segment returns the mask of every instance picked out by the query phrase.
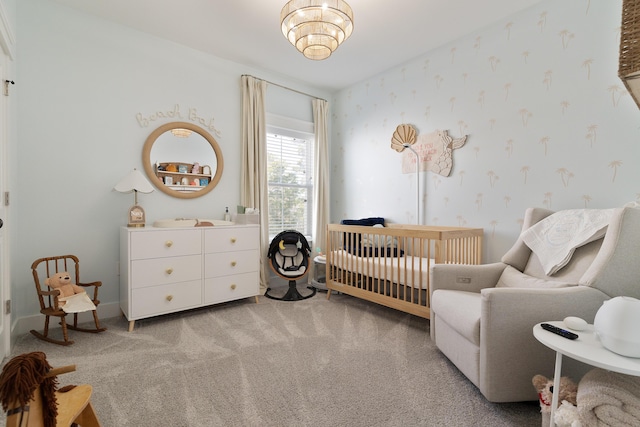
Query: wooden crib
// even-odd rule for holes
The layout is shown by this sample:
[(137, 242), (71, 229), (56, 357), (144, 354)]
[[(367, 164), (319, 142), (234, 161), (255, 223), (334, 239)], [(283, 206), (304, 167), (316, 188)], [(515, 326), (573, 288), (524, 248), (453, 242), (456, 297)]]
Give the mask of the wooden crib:
[(481, 264), (483, 229), (474, 228), (388, 224), (384, 227), (375, 227), (356, 225), (328, 224), (327, 229), (326, 268), (328, 300), (333, 290), (429, 319), (429, 269), (433, 263)]

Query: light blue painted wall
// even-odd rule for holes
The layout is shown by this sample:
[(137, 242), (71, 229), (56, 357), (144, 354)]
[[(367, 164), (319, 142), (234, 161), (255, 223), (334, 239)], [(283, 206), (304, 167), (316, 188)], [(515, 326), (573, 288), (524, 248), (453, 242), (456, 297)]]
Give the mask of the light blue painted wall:
[[(469, 134), (468, 144), (456, 151), (451, 178), (422, 173), (424, 223), (484, 227), (487, 237), (485, 260), (497, 259), (516, 239), (523, 210), (528, 206), (609, 208), (638, 198), (640, 113), (616, 76), (620, 1), (590, 2), (583, 0), (550, 1), (339, 92), (335, 96), (286, 78), (236, 64), (94, 18), (46, 0), (17, 1), (17, 71), (16, 75), (17, 131), (10, 148), (12, 201), (11, 260), (14, 319), (38, 313), (29, 266), (37, 257), (68, 252), (79, 254), (84, 280), (103, 279), (102, 302), (118, 302), (118, 227), (124, 225), (132, 196), (113, 192), (111, 187), (133, 167), (142, 169), (141, 150), (147, 136), (163, 119), (143, 127), (136, 118), (179, 107), (184, 119), (192, 107), (203, 118), (215, 120), (226, 168), (219, 187), (203, 199), (181, 201), (158, 192), (139, 196), (150, 220), (178, 216), (222, 216), (225, 206), (234, 206), (239, 199), (240, 127), (240, 74), (250, 74), (330, 100), (332, 111), (331, 172), (332, 220), (380, 214), (395, 222), (415, 222), (415, 175), (401, 173), (401, 155), (389, 149), (391, 136), (398, 123), (413, 123), (422, 135), (437, 129), (449, 129), (452, 135)], [(311, 121), (309, 98), (270, 85), (266, 102), (270, 113)], [(521, 113), (525, 109), (533, 114), (524, 126)], [(569, 170), (567, 186), (558, 170)], [(547, 152), (541, 142), (548, 137)], [(528, 168), (526, 184), (522, 170)]]
[[(223, 218), (225, 206), (235, 207), (239, 202), (241, 119), (241, 74), (248, 74), (323, 98), (329, 98), (327, 92), (263, 71), (227, 61), (104, 21), (46, 0), (18, 1), (17, 10), (18, 49), (16, 94), (18, 98), (16, 156), (14, 185), (11, 264), (14, 319), (39, 313), (29, 267), (36, 258), (66, 253), (75, 253), (81, 258), (83, 280), (103, 280), (100, 298), (103, 303), (119, 302), (117, 265), (118, 257), (118, 228), (126, 224), (126, 215), (134, 197), (112, 191), (113, 186), (133, 168), (143, 169), (141, 157), (143, 144), (153, 129), (173, 119), (150, 120), (158, 111), (167, 115), (178, 107), (181, 120), (210, 124), (221, 133), (216, 137), (224, 155), (224, 173), (218, 186), (204, 198), (189, 200), (176, 199), (159, 192), (139, 195), (139, 202), (146, 210), (148, 223), (160, 218), (187, 217)], [(267, 92), (267, 110), (274, 114), (293, 114), (300, 120), (312, 120), (310, 98), (269, 85)]]
[(533, 205), (557, 210), (572, 208), (608, 208), (638, 199), (640, 192), (640, 111), (617, 76), (621, 1), (550, 0), (435, 50), (341, 91), (333, 98), (332, 181), (332, 220), (370, 216), (383, 216), (394, 222), (416, 223), (416, 182), (414, 174), (402, 174), (402, 155), (390, 149), (390, 140), (398, 124), (409, 123), (416, 127), (421, 136), (439, 129), (446, 130), (454, 137), (469, 135), (466, 145), (454, 152), (454, 166), (449, 178), (423, 171), (420, 176), (421, 224), (460, 225), (485, 228), (485, 261), (496, 261), (512, 245), (519, 233), (524, 210)]

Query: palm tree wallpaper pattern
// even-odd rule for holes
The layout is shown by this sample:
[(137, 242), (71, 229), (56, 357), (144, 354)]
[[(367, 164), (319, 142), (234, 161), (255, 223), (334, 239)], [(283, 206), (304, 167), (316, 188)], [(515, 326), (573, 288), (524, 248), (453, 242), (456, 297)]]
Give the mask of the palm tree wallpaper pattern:
[(521, 13), (510, 16), (490, 26), (367, 79), (338, 93), (332, 101), (332, 220), (369, 216), (382, 216), (394, 222), (415, 223), (416, 182), (414, 174), (403, 174), (401, 168), (402, 156), (388, 147), (395, 127), (404, 122), (413, 125), (421, 135), (440, 129), (456, 136), (469, 135), (465, 146), (455, 152), (454, 165), (449, 178), (422, 171), (420, 175), (421, 224), (461, 225), (485, 228), (485, 262), (497, 260), (513, 243), (519, 234), (524, 210), (532, 205), (552, 209), (609, 208), (637, 200), (640, 194), (640, 112), (617, 75), (621, 6), (621, 0), (591, 2), (587, 0), (546, 0)]

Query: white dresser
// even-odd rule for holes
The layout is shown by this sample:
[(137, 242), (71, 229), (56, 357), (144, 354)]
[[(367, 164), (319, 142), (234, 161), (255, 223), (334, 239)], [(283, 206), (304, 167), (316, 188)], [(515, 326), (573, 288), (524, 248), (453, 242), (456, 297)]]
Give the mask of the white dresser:
[(122, 227), (120, 233), (120, 308), (129, 321), (129, 331), (133, 330), (135, 320), (253, 296), (258, 303), (259, 285), (259, 225), (237, 225), (231, 226), (180, 228), (134, 228)]

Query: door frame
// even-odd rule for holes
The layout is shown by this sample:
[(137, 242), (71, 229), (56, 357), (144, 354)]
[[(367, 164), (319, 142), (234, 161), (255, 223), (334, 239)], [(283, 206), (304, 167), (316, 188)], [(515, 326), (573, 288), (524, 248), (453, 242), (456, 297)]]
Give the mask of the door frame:
[(5, 92), (5, 80), (11, 80), (15, 69), (14, 63), (15, 57), (15, 38), (10, 19), (5, 7), (5, 0), (0, 0), (0, 131), (0, 168), (1, 172), (0, 181), (0, 217), (4, 223), (0, 231), (0, 358), (1, 361), (11, 353), (11, 314), (6, 305), (11, 301), (11, 288), (10, 249), (11, 245), (9, 227), (11, 210), (10, 205), (6, 205), (5, 196), (11, 187), (10, 182), (11, 173), (8, 169), (10, 163), (8, 158), (11, 135), (16, 133), (11, 131), (10, 114), (11, 107), (16, 104), (10, 101), (9, 92)]

